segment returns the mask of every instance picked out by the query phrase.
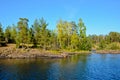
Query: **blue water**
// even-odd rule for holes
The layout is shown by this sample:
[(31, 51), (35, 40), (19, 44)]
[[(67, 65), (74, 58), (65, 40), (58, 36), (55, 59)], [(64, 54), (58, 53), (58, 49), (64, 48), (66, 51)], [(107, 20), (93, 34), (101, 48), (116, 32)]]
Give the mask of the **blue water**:
[(0, 80), (120, 80), (120, 54), (96, 54), (92, 53), (94, 54), (85, 54), (75, 55), (65, 59), (0, 59)]

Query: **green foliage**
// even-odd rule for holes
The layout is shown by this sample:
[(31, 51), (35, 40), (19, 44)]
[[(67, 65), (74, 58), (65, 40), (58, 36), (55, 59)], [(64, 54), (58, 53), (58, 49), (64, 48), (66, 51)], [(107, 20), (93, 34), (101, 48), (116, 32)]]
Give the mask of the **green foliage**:
[(79, 49), (82, 50), (91, 50), (92, 46), (92, 43), (90, 39), (88, 38), (81, 38), (80, 41)]
[(106, 41), (105, 40), (101, 40), (99, 44), (99, 49), (105, 49), (106, 47)]
[(43, 19), (45, 18), (37, 19), (35, 20), (32, 26), (28, 26), (28, 24), (29, 20), (26, 18), (20, 18), (17, 24), (17, 26), (13, 25), (11, 26), (7, 26), (5, 30), (2, 29), (2, 25), (0, 23), (0, 42), (5, 42), (5, 41), (9, 43), (16, 43), (16, 47), (18, 47), (26, 45), (28, 47), (29, 45), (33, 45), (35, 48), (35, 46), (41, 48), (39, 49), (50, 50), (60, 50), (58, 49), (65, 50), (85, 50), (91, 50), (92, 46), (96, 49), (110, 49), (115, 50), (120, 49), (120, 33), (116, 32), (111, 32), (107, 35), (92, 35), (86, 36), (86, 27), (82, 19), (79, 19), (78, 24), (77, 22), (78, 26), (74, 21), (70, 22), (61, 20), (59, 20), (56, 26), (56, 30), (51, 30), (47, 29), (48, 23)]
[(13, 24), (11, 28), (11, 35), (12, 43), (16, 43), (17, 31), (17, 27)]
[(80, 38), (85, 38), (86, 36), (86, 27), (83, 22), (81, 18), (80, 17), (78, 25), (80, 34)]
[(4, 41), (4, 33), (2, 28), (2, 24), (0, 22), (0, 42), (3, 41)]
[(28, 39), (27, 43), (29, 44), (33, 44), (34, 42), (34, 33), (32, 28), (31, 28), (29, 29), (28, 30)]
[(5, 30), (5, 38), (6, 42), (10, 43), (11, 41), (11, 27), (9, 25)]
[(67, 26), (70, 24), (68, 22), (60, 20), (57, 25), (57, 36), (58, 34), (57, 38), (61, 49), (64, 49), (68, 46), (66, 45), (70, 43), (68, 42), (66, 41), (70, 39), (67, 38), (69, 38), (68, 33), (69, 35), (69, 31), (68, 31), (70, 26)]
[(14, 25), (12, 26), (7, 26), (7, 28), (6, 28), (4, 33), (6, 42), (9, 43), (17, 43), (15, 42), (16, 38), (16, 33), (17, 35), (16, 26)]
[(120, 43), (118, 42), (115, 42), (111, 43), (107, 45), (107, 49), (114, 50), (120, 50)]
[(108, 39), (110, 43), (113, 42), (120, 42), (120, 33), (116, 32), (110, 32), (108, 36)]
[(25, 43), (29, 42), (28, 41), (28, 19), (24, 18), (19, 18), (19, 21), (17, 25), (18, 30), (17, 39), (16, 38), (17, 41), (16, 42), (19, 47), (21, 43), (22, 47), (26, 44)]
[(75, 30), (73, 34), (71, 37), (71, 48), (74, 49), (78, 49), (79, 47), (79, 37), (77, 33), (76, 32)]
[(39, 47), (42, 48), (46, 49), (47, 48), (47, 44), (49, 43), (47, 43), (49, 35), (49, 30), (46, 29), (48, 25), (48, 23), (46, 23), (46, 21), (42, 18), (38, 20), (37, 19), (34, 21), (33, 28), (34, 36), (35, 40), (34, 40), (36, 43), (36, 45), (37, 43)]
[[(116, 32), (111, 32), (107, 35), (89, 35), (89, 38), (91, 38), (91, 40), (93, 43), (95, 47), (92, 48), (99, 49), (103, 49), (101, 50), (108, 49), (118, 49), (118, 45), (115, 43), (120, 43), (120, 33)], [(97, 46), (99, 47), (96, 47)]]
[(90, 40), (86, 37), (86, 28), (82, 20), (83, 19), (80, 19), (78, 25), (78, 26), (74, 23), (76, 22), (69, 22), (60, 20), (57, 25), (57, 33), (58, 37), (57, 35), (58, 43), (60, 44), (60, 48), (62, 49), (66, 49), (81, 50), (90, 50), (92, 46), (92, 44)]
[(4, 42), (5, 44), (5, 41), (9, 43), (16, 43), (16, 47), (19, 48), (20, 46), (25, 47), (23, 46), (29, 47), (29, 45), (34, 45), (30, 47), (37, 47), (44, 50), (61, 50), (76, 51), (85, 50), (98, 49), (109, 49), (116, 50), (120, 49), (120, 33), (116, 32), (111, 32), (107, 35), (92, 35), (86, 36), (86, 27), (82, 19), (79, 19), (78, 24), (77, 22), (78, 26), (74, 21), (71, 22), (60, 20), (58, 22), (55, 30), (51, 30), (47, 29), (48, 23), (43, 19), (45, 18), (37, 19), (35, 20), (32, 26), (28, 26), (28, 24), (29, 20), (26, 18), (19, 18), (19, 20), (17, 24), (17, 26), (13, 25), (11, 26), (7, 26), (4, 31), (1, 24), (0, 25), (0, 43)]

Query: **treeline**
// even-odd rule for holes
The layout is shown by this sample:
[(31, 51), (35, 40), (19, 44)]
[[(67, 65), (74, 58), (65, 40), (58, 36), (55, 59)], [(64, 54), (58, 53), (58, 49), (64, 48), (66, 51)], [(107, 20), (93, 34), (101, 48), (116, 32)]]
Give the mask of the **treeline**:
[(79, 19), (79, 21), (77, 25), (74, 21), (70, 22), (61, 20), (60, 19), (56, 26), (56, 28), (55, 30), (51, 30), (47, 29), (48, 24), (43, 18), (35, 20), (32, 26), (29, 26), (28, 24), (29, 20), (26, 18), (20, 18), (17, 24), (18, 25), (7, 26), (5, 30), (4, 31), (1, 24), (0, 27), (0, 42), (5, 41), (8, 43), (15, 43), (17, 48), (24, 47), (35, 47), (46, 50), (47, 49), (57, 50), (58, 49), (66, 49), (85, 50), (91, 50), (92, 45), (89, 39), (86, 35), (86, 27), (83, 22), (82, 19)]
[(0, 25), (0, 44), (2, 47), (2, 44), (12, 43), (16, 44), (16, 47), (19, 48), (37, 48), (45, 50), (61, 50), (59, 49), (66, 50), (91, 50), (92, 48), (97, 49), (103, 49), (107, 47), (107, 45), (111, 45), (112, 43), (114, 44), (118, 44), (120, 41), (120, 33), (116, 32), (111, 32), (107, 35), (103, 36), (103, 35), (96, 36), (98, 35), (92, 35), (86, 36), (86, 27), (82, 19), (79, 19), (78, 23), (77, 23), (73, 21), (69, 22), (67, 21), (59, 20), (56, 26), (56, 28), (55, 30), (51, 30), (47, 29), (48, 24), (49, 25), (44, 19), (45, 18), (37, 19), (35, 20), (33, 24), (34, 25), (29, 26), (28, 24), (29, 20), (26, 18), (19, 18), (19, 20), (16, 25), (8, 26), (3, 30), (3, 28), (1, 24)]
[(91, 40), (93, 45), (91, 46), (95, 49), (99, 49), (104, 50), (102, 49), (113, 50), (120, 50), (120, 33), (118, 32), (111, 32), (107, 35), (89, 35), (89, 37)]

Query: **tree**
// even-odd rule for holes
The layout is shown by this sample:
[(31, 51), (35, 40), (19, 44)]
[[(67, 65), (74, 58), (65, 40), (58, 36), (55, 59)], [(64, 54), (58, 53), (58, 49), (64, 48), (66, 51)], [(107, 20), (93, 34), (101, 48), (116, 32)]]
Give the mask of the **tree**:
[(81, 18), (80, 17), (78, 24), (80, 34), (80, 38), (85, 38), (86, 36), (86, 27), (83, 22)]
[(79, 43), (79, 49), (82, 50), (91, 50), (92, 45), (92, 41), (90, 41), (90, 38), (86, 37), (86, 25), (85, 27), (84, 23), (80, 17), (78, 24), (80, 37), (79, 40), (80, 45)]
[(8, 26), (7, 27), (5, 30), (5, 39), (7, 43), (11, 43), (11, 28), (12, 27)]
[(73, 29), (73, 24), (69, 22), (60, 20), (57, 24), (57, 36), (58, 34), (57, 38), (60, 45), (60, 48), (64, 49), (69, 47), (71, 43), (71, 35), (72, 35), (74, 30)]
[(71, 23), (72, 27), (71, 40), (71, 49), (78, 49), (79, 47), (79, 38), (78, 31), (78, 27), (75, 22), (72, 21)]
[(34, 44), (34, 32), (32, 28), (29, 28), (28, 31), (28, 44)]
[(36, 19), (33, 25), (33, 29), (36, 43), (40, 46), (39, 47), (46, 49), (47, 45), (47, 42), (46, 44), (48, 35), (48, 30), (46, 29), (48, 25), (48, 23), (45, 23), (47, 22), (43, 19), (45, 18), (42, 18), (38, 20)]
[(21, 44), (23, 48), (26, 42), (27, 44), (28, 38), (28, 21), (30, 21), (26, 18), (19, 18), (19, 21), (17, 27), (18, 25), (18, 29), (17, 42), (19, 48), (20, 44)]
[(99, 43), (99, 49), (104, 49), (106, 46), (106, 41), (105, 40), (101, 40)]
[(110, 43), (113, 42), (120, 42), (120, 33), (116, 32), (110, 32), (108, 36), (109, 36), (109, 39)]
[(41, 35), (41, 25), (40, 27), (39, 23), (37, 19), (33, 22), (35, 23), (32, 25), (34, 36), (34, 44), (35, 46), (40, 45), (41, 37), (40, 33)]
[(49, 49), (55, 50), (59, 49), (58, 48), (57, 35), (55, 31), (50, 31), (50, 39), (49, 37), (50, 41), (49, 45), (51, 48)]
[(49, 30), (46, 29), (48, 25), (48, 23), (46, 23), (46, 22), (43, 17), (42, 19), (41, 17), (40, 21), (41, 33), (41, 45), (42, 45), (44, 50), (46, 50), (47, 46), (48, 43), (47, 43), (49, 35)]
[(60, 49), (61, 48), (65, 48), (65, 44), (64, 31), (63, 27), (65, 26), (63, 26), (64, 24), (62, 20), (60, 20), (57, 24), (57, 37), (59, 44)]
[(4, 41), (4, 33), (2, 28), (2, 24), (0, 22), (0, 42), (3, 41)]
[(79, 49), (82, 50), (91, 50), (92, 46), (92, 43), (89, 38), (82, 38), (81, 40), (80, 38)]
[(79, 36), (76, 32), (75, 30), (71, 37), (71, 49), (78, 49), (79, 47)]
[(16, 43), (17, 31), (17, 26), (13, 24), (11, 28), (11, 35), (12, 43)]

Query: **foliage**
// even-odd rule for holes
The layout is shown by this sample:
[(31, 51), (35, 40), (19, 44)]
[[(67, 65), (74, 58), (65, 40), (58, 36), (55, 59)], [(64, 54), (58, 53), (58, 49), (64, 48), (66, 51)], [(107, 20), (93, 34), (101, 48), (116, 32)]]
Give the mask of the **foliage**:
[(80, 47), (79, 45), (80, 48), (78, 49), (83, 50), (91, 50), (92, 46), (92, 43), (89, 38), (83, 38), (79, 40), (81, 40), (80, 43)]
[(118, 42), (113, 42), (112, 44), (111, 42), (108, 46), (107, 44), (107, 49), (114, 50), (120, 50), (120, 43)]
[(45, 20), (44, 18), (36, 19), (33, 24), (34, 25), (30, 26), (28, 24), (29, 20), (26, 18), (19, 18), (19, 20), (16, 27), (16, 25), (8, 26), (7, 26), (4, 31), (1, 24), (0, 25), (0, 42), (5, 41), (8, 43), (16, 43), (16, 46), (17, 48), (22, 47), (35, 47), (39, 48), (43, 50), (57, 50), (57, 51), (61, 50), (76, 51), (85, 50), (98, 49), (114, 49), (112, 50), (120, 49), (120, 33), (118, 32), (111, 32), (107, 35), (91, 35), (87, 36), (86, 33), (86, 27), (82, 19), (80, 18), (77, 24), (73, 21), (70, 22), (62, 20), (59, 20), (56, 26), (56, 29), (54, 30), (47, 29), (48, 24)]
[(20, 44), (21, 44), (23, 48), (26, 42), (27, 44), (28, 40), (28, 19), (26, 18), (19, 18), (19, 22), (17, 24), (18, 32), (17, 36), (16, 43), (18, 46), (19, 48)]
[(83, 22), (81, 18), (80, 17), (78, 25), (80, 33), (80, 38), (85, 38), (86, 36), (86, 27)]
[[(92, 41), (92, 44), (94, 44), (93, 48), (97, 49), (111, 49), (111, 50), (116, 48), (117, 50), (118, 46), (116, 43), (120, 43), (120, 33), (116, 32), (111, 32), (107, 35), (89, 35), (89, 39), (90, 37)], [(98, 47), (97, 48), (94, 46), (97, 46), (98, 44)]]
[(0, 42), (4, 41), (4, 33), (2, 28), (2, 24), (0, 22)]
[(106, 44), (105, 40), (101, 40), (99, 44), (99, 49), (103, 49), (106, 48)]
[(34, 22), (33, 27), (34, 39), (36, 40), (34, 40), (38, 47), (39, 46), (41, 48), (42, 48), (46, 49), (47, 47), (47, 43), (48, 45), (47, 40), (48, 42), (49, 32), (50, 34), (49, 30), (46, 29), (48, 25), (48, 23), (46, 23), (46, 21), (42, 18), (38, 20), (36, 19)]

